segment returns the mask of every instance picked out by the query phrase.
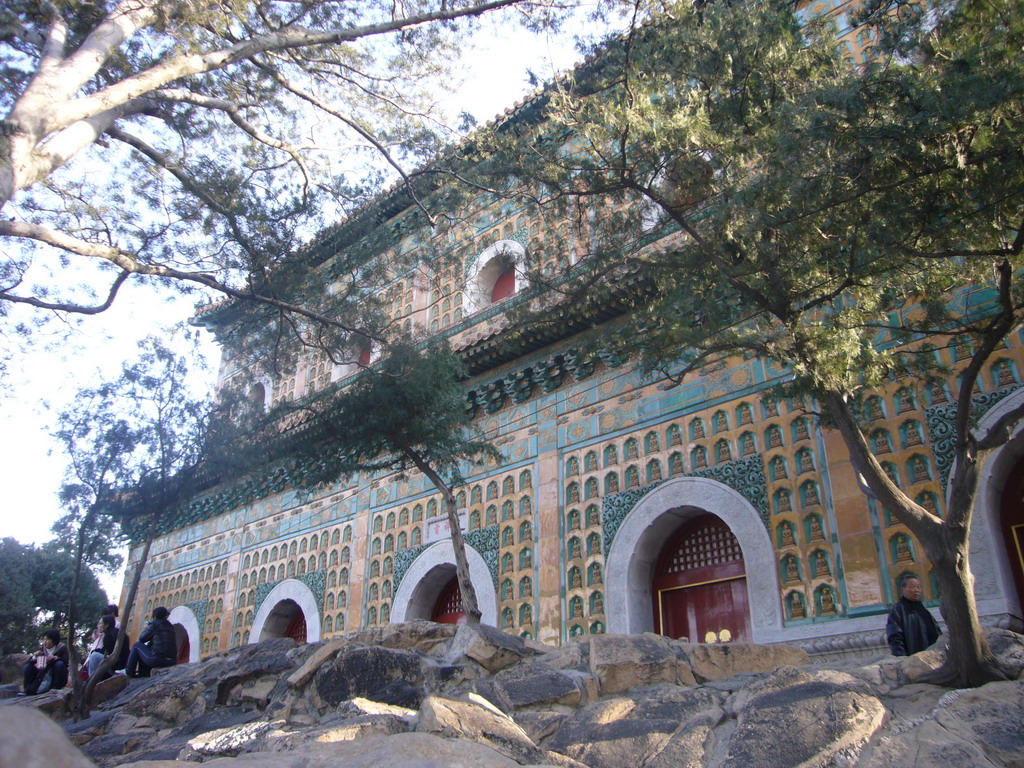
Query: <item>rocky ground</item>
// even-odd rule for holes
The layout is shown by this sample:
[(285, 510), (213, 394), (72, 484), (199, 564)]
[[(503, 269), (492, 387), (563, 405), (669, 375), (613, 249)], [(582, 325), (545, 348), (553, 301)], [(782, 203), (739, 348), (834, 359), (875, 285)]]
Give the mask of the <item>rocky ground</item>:
[[(527, 643), (493, 629), (412, 622), (308, 645), (281, 638), (222, 653), (204, 662), (162, 670), (146, 681), (117, 677), (105, 683), (92, 718), (75, 724), (66, 715), (66, 693), (0, 701), (0, 768), (80, 768), (116, 766), (167, 768), (181, 761), (209, 763), (218, 768), (349, 768), (392, 767), (511, 768), (516, 765), (609, 768), (794, 768), (801, 766), (1024, 768), (1024, 636), (993, 630), (988, 641), (1018, 679), (971, 690), (950, 690), (914, 681), (943, 660), (941, 647), (907, 659), (881, 658), (868, 663), (824, 666), (810, 664), (803, 650), (782, 646), (688, 644), (654, 636), (595, 636), (557, 649)], [(7, 685), (0, 694), (11, 696), (17, 687)]]

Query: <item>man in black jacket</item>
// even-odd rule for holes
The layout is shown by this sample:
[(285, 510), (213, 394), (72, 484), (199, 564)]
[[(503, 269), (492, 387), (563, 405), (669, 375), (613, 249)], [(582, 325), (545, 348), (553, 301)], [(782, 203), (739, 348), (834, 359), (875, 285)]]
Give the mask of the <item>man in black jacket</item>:
[(177, 659), (177, 648), (174, 627), (168, 620), (169, 612), (164, 606), (157, 606), (153, 612), (153, 619), (142, 632), (132, 649), (127, 661), (126, 670), (127, 677), (149, 677), (152, 668), (173, 666)]
[(894, 656), (910, 656), (931, 646), (937, 639), (941, 633), (935, 620), (926, 607), (920, 602), (922, 593), (919, 579), (911, 574), (904, 574), (899, 581), (901, 597), (889, 613), (886, 630), (887, 641)]

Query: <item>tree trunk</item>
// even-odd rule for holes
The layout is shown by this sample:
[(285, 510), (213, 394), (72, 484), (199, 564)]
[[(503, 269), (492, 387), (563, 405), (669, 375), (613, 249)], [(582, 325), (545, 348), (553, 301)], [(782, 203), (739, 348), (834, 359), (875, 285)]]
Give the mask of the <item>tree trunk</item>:
[(402, 448), (405, 452), (441, 493), (444, 498), (456, 564), (456, 569), (462, 601), (467, 623), (473, 625), (480, 624), (482, 615), (478, 605), (476, 593), (471, 581), (464, 540), (458, 519), (455, 496), (452, 490), (432, 467), (416, 452), (408, 448)]
[(84, 684), (79, 678), (79, 654), (74, 639), (75, 628), (78, 621), (78, 607), (77, 603), (84, 557), (84, 544), (88, 529), (91, 525), (96, 511), (94, 506), (87, 512), (78, 529), (77, 536), (75, 559), (75, 567), (69, 597), (68, 630), (69, 673), (72, 683), (73, 699), (76, 703), (75, 707), (77, 720), (77, 702), (84, 697)]
[(972, 457), (960, 456), (958, 469), (952, 477), (946, 521), (934, 516), (915, 503), (890, 480), (871, 451), (845, 396), (838, 392), (823, 392), (819, 397), (844, 440), (854, 467), (861, 475), (874, 496), (908, 527), (921, 544), (939, 582), (941, 612), (947, 627), (949, 649), (943, 666), (928, 677), (928, 681), (955, 687), (973, 687), (991, 681), (1005, 678), (989, 649), (982, 630), (973, 592), (973, 577), (968, 566), (969, 528), (978, 481), (977, 466)]

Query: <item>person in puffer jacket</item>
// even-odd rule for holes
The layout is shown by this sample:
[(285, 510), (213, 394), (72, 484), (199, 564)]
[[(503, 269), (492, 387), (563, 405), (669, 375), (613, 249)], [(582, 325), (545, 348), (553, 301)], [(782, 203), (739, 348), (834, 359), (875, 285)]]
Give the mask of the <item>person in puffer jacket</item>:
[(165, 607), (159, 606), (153, 610), (153, 618), (140, 635), (129, 655), (126, 667), (126, 675), (131, 678), (150, 676), (151, 669), (171, 666), (175, 664), (177, 659), (177, 647), (174, 628), (168, 619), (169, 613)]

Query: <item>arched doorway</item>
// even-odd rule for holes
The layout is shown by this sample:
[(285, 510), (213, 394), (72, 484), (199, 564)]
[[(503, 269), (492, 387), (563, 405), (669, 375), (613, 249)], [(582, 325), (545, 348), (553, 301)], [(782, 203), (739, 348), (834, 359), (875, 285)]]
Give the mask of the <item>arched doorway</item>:
[(793, 637), (783, 626), (774, 549), (761, 517), (748, 500), (732, 488), (709, 478), (682, 477), (667, 481), (645, 494), (623, 519), (608, 549), (605, 572), (606, 606), (609, 633), (637, 634), (656, 630), (652, 608), (654, 578), (658, 560), (666, 543), (688, 522), (711, 512), (726, 524), (741, 548), (746, 570), (761, 575), (747, 584), (749, 606), (750, 640), (760, 643), (785, 642)]
[(439, 594), (432, 613), (431, 620), (440, 623), (457, 624), (464, 623), (465, 615), (457, 575), (452, 577)]
[(284, 599), (275, 604), (268, 615), (259, 637), (259, 641), (282, 637), (289, 637), (299, 642), (307, 642), (307, 628), (305, 615), (301, 607), (293, 599)]
[(1009, 474), (1002, 496), (1000, 520), (1008, 558), (1016, 587), (1019, 606), (1024, 606), (1024, 459), (1020, 459)]
[[(395, 623), (420, 619), (433, 620), (438, 608), (444, 608), (440, 598), (454, 580), (456, 574), (454, 552), (449, 538), (428, 546), (411, 564), (395, 588), (390, 622)], [(487, 562), (472, 546), (467, 545), (466, 550), (470, 580), (476, 592), (482, 623), (496, 627), (498, 618), (498, 603), (497, 594)]]
[(683, 523), (662, 549), (654, 569), (652, 591), (655, 631), (674, 638), (685, 638), (697, 642), (751, 641), (751, 634), (744, 562), (739, 542), (726, 523), (713, 514), (701, 514)]
[(255, 643), (263, 640), (282, 637), (290, 637), (299, 642), (316, 642), (320, 640), (321, 615), (318, 601), (307, 585), (296, 579), (286, 579), (275, 586), (260, 604), (253, 622), (249, 635), (249, 643)]
[(175, 624), (173, 625), (177, 650), (176, 664), (181, 664), (188, 663), (190, 659), (190, 643), (187, 631), (182, 624)]
[(199, 661), (200, 643), (200, 629), (197, 617), (191, 609), (180, 604), (171, 610), (168, 619), (174, 628), (177, 651), (176, 663), (186, 663)]

